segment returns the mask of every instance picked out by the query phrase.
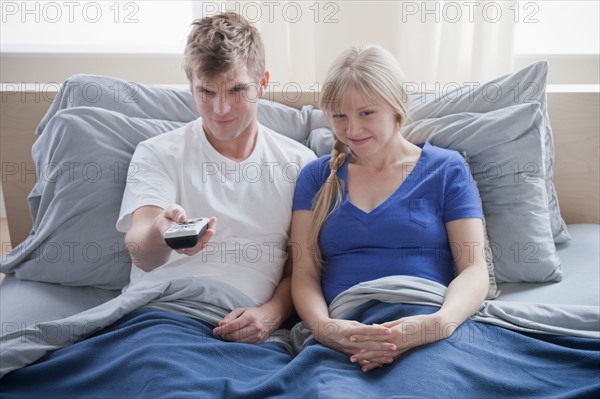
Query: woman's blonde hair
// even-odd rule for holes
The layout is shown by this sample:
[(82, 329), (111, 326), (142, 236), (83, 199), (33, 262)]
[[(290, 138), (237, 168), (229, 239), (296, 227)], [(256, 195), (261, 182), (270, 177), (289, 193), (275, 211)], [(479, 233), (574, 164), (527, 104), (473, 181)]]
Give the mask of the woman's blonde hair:
[[(335, 59), (326, 76), (321, 96), (320, 105), (328, 118), (344, 109), (350, 98), (349, 94), (353, 91), (360, 93), (368, 104), (388, 104), (396, 114), (397, 129), (399, 130), (407, 117), (408, 105), (408, 98), (403, 87), (404, 78), (400, 66), (394, 57), (386, 50), (379, 46), (370, 45), (363, 47), (352, 47), (343, 52)], [(341, 203), (343, 192), (342, 181), (337, 177), (337, 172), (344, 163), (350, 152), (348, 147), (337, 139), (334, 134), (334, 143), (332, 149), (330, 163), (330, 174), (313, 201), (313, 219), (309, 237), (309, 244), (313, 260), (316, 265), (323, 265), (322, 253), (319, 244), (319, 235), (325, 220), (338, 208)]]

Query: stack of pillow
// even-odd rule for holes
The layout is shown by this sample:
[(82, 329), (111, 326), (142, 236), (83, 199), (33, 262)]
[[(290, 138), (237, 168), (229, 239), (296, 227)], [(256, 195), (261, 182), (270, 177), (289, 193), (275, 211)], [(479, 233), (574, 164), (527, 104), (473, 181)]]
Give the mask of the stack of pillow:
[[(135, 168), (127, 169), (133, 152), (140, 141), (177, 128), (199, 117), (190, 91), (129, 83), (115, 78), (86, 75), (78, 75), (68, 79), (36, 131), (39, 136), (33, 147), (33, 157), (38, 169), (38, 181), (28, 198), (33, 224), (30, 236), (3, 259), (0, 269), (2, 273), (14, 273), (17, 278), (75, 286), (91, 286), (108, 289), (120, 289), (128, 283), (131, 262), (124, 244), (124, 235), (115, 229), (125, 182), (135, 182)], [(570, 238), (560, 214), (557, 197), (552, 181), (553, 143), (546, 102), (547, 63), (541, 62), (514, 73), (479, 86), (455, 87), (452, 91), (411, 96), (410, 115), (401, 132), (409, 140), (416, 143), (427, 141), (434, 145), (457, 150), (466, 155), (479, 189), (487, 224), (488, 243), (486, 251), (490, 278), (489, 299), (497, 296), (496, 282), (534, 282), (561, 281), (562, 275), (555, 245)], [(307, 145), (319, 155), (330, 152), (332, 136), (322, 111), (306, 105), (300, 110), (260, 99), (258, 119), (261, 123)]]

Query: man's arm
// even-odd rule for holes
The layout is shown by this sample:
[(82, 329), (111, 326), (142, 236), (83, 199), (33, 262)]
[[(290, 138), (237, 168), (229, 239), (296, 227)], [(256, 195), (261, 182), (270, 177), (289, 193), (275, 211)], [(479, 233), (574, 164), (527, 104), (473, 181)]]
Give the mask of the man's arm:
[(165, 211), (162, 208), (154, 206), (144, 206), (136, 210), (132, 216), (132, 226), (127, 233), (125, 238), (133, 263), (142, 270), (148, 272), (164, 264), (168, 259), (172, 250), (164, 241), (162, 233), (168, 229), (168, 222), (159, 216)]
[(285, 264), (282, 277), (271, 299), (260, 307), (268, 311), (268, 313), (272, 315), (273, 323), (275, 323), (273, 330), (277, 328), (292, 315), (293, 309), (293, 305), (291, 293), (291, 280), (292, 270), (291, 255), (288, 255), (288, 258)]
[(259, 307), (251, 308), (239, 308), (235, 309), (223, 319), (213, 331), (213, 333), (228, 341), (242, 342), (254, 344), (259, 344), (265, 341), (271, 333), (275, 330), (286, 320), (290, 317), (293, 311), (293, 305), (291, 295), (291, 274), (292, 268), (291, 259), (291, 255), (289, 255), (284, 268), (282, 277), (273, 295), (269, 301)]
[[(173, 249), (166, 245), (164, 238), (164, 234), (173, 224), (186, 220), (186, 215), (184, 209), (178, 205), (174, 204), (165, 209), (155, 206), (144, 206), (137, 209), (132, 216), (132, 226), (127, 233), (125, 239), (128, 248), (133, 262), (139, 268), (147, 272), (151, 271), (161, 266), (166, 263)], [(199, 252), (214, 235), (216, 230), (216, 218), (212, 217), (209, 221), (209, 226), (195, 247), (176, 250), (176, 252), (190, 256)]]

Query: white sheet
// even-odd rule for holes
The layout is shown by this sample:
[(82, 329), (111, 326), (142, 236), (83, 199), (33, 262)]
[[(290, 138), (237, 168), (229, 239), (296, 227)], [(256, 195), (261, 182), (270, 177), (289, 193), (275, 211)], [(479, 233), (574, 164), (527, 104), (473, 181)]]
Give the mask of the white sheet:
[[(600, 306), (600, 225), (582, 224), (567, 226), (573, 238), (569, 243), (558, 245), (558, 252), (561, 259), (564, 277), (560, 283), (505, 283), (498, 286), (503, 292), (494, 302), (500, 301), (574, 305), (591, 305)], [(54, 284), (20, 280), (8, 275), (0, 286), (0, 321), (3, 333), (7, 327), (13, 329), (40, 322), (61, 319), (101, 304), (117, 296), (121, 292), (89, 287), (71, 287)]]
[(495, 301), (539, 303), (577, 305), (591, 305), (600, 306), (600, 225), (594, 224), (574, 224), (568, 226), (568, 230), (572, 237), (572, 241), (562, 244), (557, 244), (557, 251), (561, 261), (561, 267), (563, 271), (563, 278), (562, 282), (540, 283), (499, 283), (498, 288), (502, 291), (500, 295)]
[(120, 290), (113, 291), (92, 287), (76, 287), (66, 286), (50, 283), (44, 283), (17, 279), (14, 275), (7, 275), (0, 285), (0, 321), (3, 333), (8, 330), (21, 329), (28, 325), (40, 322), (60, 319), (70, 316), (101, 304), (115, 297), (120, 294)]

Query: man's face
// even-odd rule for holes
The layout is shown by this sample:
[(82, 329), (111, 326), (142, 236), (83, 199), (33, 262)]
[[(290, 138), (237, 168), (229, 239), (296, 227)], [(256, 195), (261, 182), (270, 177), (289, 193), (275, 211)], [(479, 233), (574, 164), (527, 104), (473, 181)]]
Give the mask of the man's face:
[(231, 73), (221, 75), (214, 78), (208, 79), (194, 75), (192, 83), (193, 94), (203, 123), (203, 127), (210, 140), (225, 141), (253, 139), (257, 129), (257, 116), (258, 100), (265, 91), (269, 75), (267, 71), (259, 81), (249, 73), (246, 66), (235, 67)]

